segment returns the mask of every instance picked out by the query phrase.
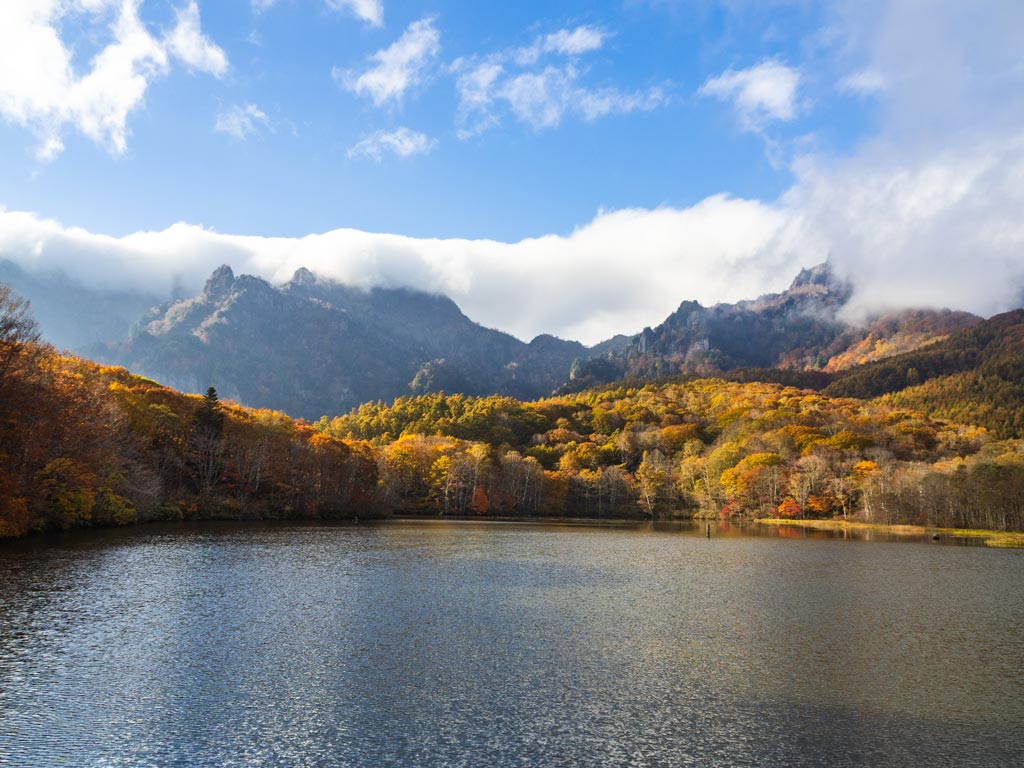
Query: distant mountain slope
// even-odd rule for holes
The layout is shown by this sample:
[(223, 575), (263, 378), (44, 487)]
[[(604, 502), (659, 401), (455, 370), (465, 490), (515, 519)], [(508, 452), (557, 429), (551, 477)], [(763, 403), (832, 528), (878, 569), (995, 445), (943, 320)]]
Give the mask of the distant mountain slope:
[(843, 332), (825, 353), (831, 355), (823, 370), (830, 372), (846, 370), (861, 364), (882, 360), (925, 347), (943, 340), (950, 334), (981, 322), (981, 318), (966, 313), (948, 310), (906, 310), (876, 318), (865, 327), (852, 327)]
[(843, 322), (840, 311), (851, 296), (851, 287), (836, 277), (827, 263), (801, 271), (788, 290), (749, 301), (705, 307), (694, 301), (685, 301), (663, 323), (636, 336), (626, 350), (594, 358), (574, 370), (575, 388), (627, 378), (651, 379), (676, 374), (716, 375), (741, 368), (836, 371), (871, 360), (879, 359), (930, 344), (954, 331), (976, 324), (981, 318), (960, 311), (906, 310), (874, 318), (864, 327)]
[(160, 302), (156, 296), (142, 291), (114, 291), (87, 287), (60, 273), (34, 274), (11, 261), (0, 258), (0, 281), (8, 284), (23, 297), (31, 302), (32, 312), (39, 324), (45, 339), (57, 347), (87, 354), (97, 345), (125, 338), (136, 320), (151, 307)]
[[(973, 315), (945, 310), (903, 310), (855, 326), (840, 319), (851, 290), (824, 264), (801, 272), (786, 291), (749, 301), (706, 307), (688, 300), (659, 325), (634, 336), (617, 336), (593, 347), (542, 335), (527, 344), (510, 335), (475, 324), (447, 297), (406, 289), (359, 289), (320, 278), (301, 268), (287, 284), (276, 287), (257, 277), (237, 276), (227, 266), (217, 270), (199, 296), (155, 306), (156, 298), (142, 293), (105, 291), (81, 285), (61, 274), (33, 274), (11, 262), (0, 261), (0, 275), (31, 300), (45, 337), (59, 347), (130, 368), (187, 392), (203, 392), (210, 385), (243, 404), (278, 409), (309, 418), (343, 412), (362, 402), (439, 391), (476, 395), (501, 394), (527, 399), (628, 379), (652, 380), (681, 373), (749, 381), (770, 381), (820, 389), (834, 383), (836, 392), (858, 392), (861, 397), (889, 393), (923, 381), (921, 365), (909, 380), (907, 369), (871, 368), (868, 377), (905, 377), (884, 385), (857, 383), (861, 366), (920, 350), (945, 348), (943, 341), (981, 321)], [(975, 392), (982, 384), (960, 382)]]
[(306, 269), (299, 270), (288, 284), (276, 288), (258, 277), (236, 276), (226, 265), (212, 274), (201, 296), (155, 307), (139, 322), (127, 343), (109, 346), (101, 357), (188, 392), (200, 392), (212, 384), (224, 395), (251, 406), (270, 407), (308, 418), (345, 411), (362, 402), (443, 389), (471, 394), (503, 393), (526, 399), (547, 394), (567, 379), (572, 361), (588, 352), (583, 345), (542, 335), (528, 345), (507, 334), (474, 324), (449, 298), (405, 289), (358, 289), (319, 279)]
[(813, 368), (822, 352), (848, 327), (835, 316), (850, 297), (851, 288), (836, 279), (826, 264), (813, 269), (801, 271), (787, 291), (733, 304), (718, 304), (706, 309), (696, 302), (685, 302), (655, 330), (645, 329), (630, 352), (628, 373), (642, 373), (648, 367), (650, 358), (660, 358), (679, 365), (685, 372), (715, 372), (743, 366)]
[[(212, 274), (201, 296), (165, 304), (146, 313), (127, 341), (94, 353), (106, 362), (119, 364), (187, 392), (201, 392), (212, 384), (224, 395), (250, 406), (270, 407), (308, 418), (343, 412), (360, 403), (441, 390), (473, 395), (501, 394), (526, 399), (626, 378), (652, 379), (678, 373), (714, 375), (746, 368), (779, 371), (837, 371), (858, 363), (934, 343), (980, 319), (962, 312), (911, 310), (878, 318), (865, 327), (850, 326), (837, 318), (851, 291), (825, 265), (802, 271), (787, 291), (732, 305), (720, 304), (709, 308), (687, 301), (660, 325), (631, 338), (620, 336), (592, 348), (544, 335), (528, 343), (472, 322), (446, 297), (405, 289), (359, 289), (322, 279), (301, 268), (287, 284), (276, 287), (257, 277), (237, 276), (225, 265)], [(815, 373), (814, 386), (824, 386), (836, 376)]]
[(1024, 308), (992, 317), (922, 349), (851, 369), (823, 390), (829, 396), (868, 398), (886, 395), (888, 401), (899, 406), (917, 409), (936, 417), (985, 426), (1001, 437), (1024, 437)]

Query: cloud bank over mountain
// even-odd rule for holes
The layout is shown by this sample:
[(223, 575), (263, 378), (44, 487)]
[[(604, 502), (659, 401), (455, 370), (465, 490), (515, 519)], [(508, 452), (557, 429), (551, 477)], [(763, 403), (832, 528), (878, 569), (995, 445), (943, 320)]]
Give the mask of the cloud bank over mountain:
[[(294, 239), (223, 234), (186, 223), (115, 238), (78, 229), (26, 212), (0, 210), (0, 255), (35, 271), (60, 269), (91, 285), (144, 288), (168, 296), (175, 285), (194, 291), (219, 263), (280, 282), (300, 266), (356, 286), (406, 286), (448, 294), (476, 321), (528, 338), (544, 332), (591, 342), (659, 322), (683, 300), (733, 301), (784, 288), (799, 269), (828, 259), (856, 288), (849, 312), (861, 313), (904, 306), (946, 306), (986, 315), (1020, 305), (1024, 286), (1024, 86), (1024, 4), (986, 0), (973, 3), (870, 0), (832, 3), (834, 25), (825, 31), (835, 90), (874, 101), (875, 131), (849, 150), (820, 149), (813, 136), (785, 148), (790, 187), (775, 200), (744, 199), (724, 193), (710, 196), (689, 207), (629, 208), (603, 211), (574, 230), (506, 243), (492, 240), (422, 239), (341, 229)], [(826, 75), (794, 62), (769, 62), (756, 71), (782, 77), (783, 90), (752, 89), (747, 102), (779, 119), (814, 108), (801, 89)], [(717, 95), (739, 98), (754, 86), (753, 74), (739, 65), (717, 79)], [(589, 50), (604, 43), (604, 32), (553, 39), (549, 45)], [(737, 128), (744, 131), (752, 124), (740, 98)]]
[(856, 287), (851, 309), (861, 312), (904, 306), (947, 306), (987, 315), (1018, 305), (1024, 283), (1024, 227), (1018, 213), (1024, 206), (1024, 139), (993, 140), (970, 151), (950, 151), (920, 162), (897, 165), (891, 151), (880, 146), (843, 161), (808, 157), (796, 166), (797, 183), (778, 200), (768, 203), (716, 195), (687, 208), (632, 209), (604, 212), (568, 235), (547, 235), (508, 244), (489, 240), (423, 239), (342, 229), (301, 238), (270, 238), (222, 234), (187, 224), (115, 238), (89, 233), (21, 212), (0, 212), (0, 253), (33, 271), (61, 270), (92, 286), (142, 288), (167, 296), (175, 285), (197, 291), (208, 274), (220, 263), (282, 283), (300, 266), (354, 286), (405, 286), (447, 294), (473, 319), (527, 339), (541, 332), (592, 342), (659, 322), (685, 298), (707, 303), (738, 300), (785, 287), (799, 269), (828, 259)]
[(235, 270), (283, 283), (299, 266), (355, 286), (405, 286), (447, 294), (474, 320), (528, 338), (543, 332), (595, 342), (620, 331), (634, 331), (663, 318), (686, 295), (708, 300), (744, 298), (767, 284), (782, 286), (792, 277), (793, 263), (770, 264), (759, 256), (784, 232), (785, 216), (763, 204), (717, 196), (686, 210), (626, 210), (604, 213), (567, 236), (550, 235), (509, 244), (488, 240), (420, 239), (342, 229), (301, 238), (265, 238), (221, 234), (184, 223), (159, 232), (138, 233), (119, 238), (96, 235), (20, 212), (0, 212), (0, 253), (32, 271), (59, 270), (95, 287), (141, 288), (168, 296), (174, 285), (194, 292), (217, 265), (229, 262)]

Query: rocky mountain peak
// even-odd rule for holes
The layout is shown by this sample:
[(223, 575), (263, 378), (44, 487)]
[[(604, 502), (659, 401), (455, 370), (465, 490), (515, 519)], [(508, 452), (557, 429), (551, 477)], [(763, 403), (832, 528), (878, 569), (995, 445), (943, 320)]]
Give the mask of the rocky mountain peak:
[(235, 276), (230, 266), (225, 264), (217, 268), (206, 282), (203, 293), (204, 297), (211, 299), (217, 299), (225, 297), (231, 290), (235, 280)]
[(802, 268), (791, 284), (790, 290), (812, 285), (827, 287), (835, 280), (831, 267), (827, 261), (809, 268)]
[(797, 296), (802, 295), (820, 295), (827, 294), (842, 302), (846, 301), (852, 292), (852, 286), (844, 279), (837, 274), (828, 260), (812, 267), (802, 269), (791, 284), (786, 294)]
[(317, 278), (315, 274), (305, 267), (301, 267), (295, 271), (288, 284), (290, 287), (308, 287), (317, 284)]
[(572, 360), (587, 353), (581, 344), (546, 337), (531, 345), (472, 322), (449, 298), (408, 288), (363, 290), (320, 278), (308, 269), (298, 269), (289, 283), (275, 287), (261, 278), (234, 272), (226, 265), (212, 273), (201, 297), (165, 304), (150, 311), (143, 326), (106, 359), (189, 391), (200, 391), (212, 381), (235, 400), (257, 407), (269, 407), (309, 419), (345, 411), (361, 403), (419, 392), (444, 390), (474, 395), (500, 393), (522, 398), (546, 396), (567, 380)]

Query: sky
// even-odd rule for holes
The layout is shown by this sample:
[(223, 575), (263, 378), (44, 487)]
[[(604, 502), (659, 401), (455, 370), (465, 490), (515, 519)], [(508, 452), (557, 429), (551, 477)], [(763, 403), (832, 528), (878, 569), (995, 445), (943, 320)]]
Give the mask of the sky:
[(39, 271), (61, 269), (94, 286), (145, 288), (167, 296), (175, 285), (195, 290), (219, 263), (281, 282), (300, 266), (357, 285), (402, 285), (449, 294), (472, 319), (528, 339), (542, 331), (590, 343), (658, 323), (684, 300), (733, 301), (784, 288), (801, 268), (828, 260), (856, 286), (850, 317), (901, 306), (950, 306), (988, 315), (1020, 304), (1024, 279), (1024, 5), (1017, 0), (631, 0), (493, 3), (404, 0), (7, 0), (0, 4), (0, 256)]

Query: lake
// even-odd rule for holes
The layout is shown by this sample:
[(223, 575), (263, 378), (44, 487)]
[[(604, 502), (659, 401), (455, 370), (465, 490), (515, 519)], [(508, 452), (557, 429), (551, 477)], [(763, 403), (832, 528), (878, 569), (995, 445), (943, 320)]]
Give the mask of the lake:
[(585, 526), (423, 521), (342, 526), (243, 524), (151, 526), (36, 539), (0, 545), (0, 765), (27, 766), (1010, 766), (1024, 763), (1024, 552), (917, 542), (856, 542), (797, 532), (795, 539), (689, 526)]

